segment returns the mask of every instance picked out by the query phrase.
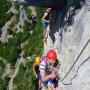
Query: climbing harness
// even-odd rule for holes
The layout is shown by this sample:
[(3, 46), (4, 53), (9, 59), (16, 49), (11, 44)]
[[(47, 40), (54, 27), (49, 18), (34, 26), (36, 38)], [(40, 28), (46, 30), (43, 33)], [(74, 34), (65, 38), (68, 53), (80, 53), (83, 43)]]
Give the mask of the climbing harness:
[[(59, 82), (62, 82), (68, 75), (76, 63), (79, 59), (79, 58), (89, 43), (90, 41), (90, 39), (89, 39), (83, 48), (80, 53), (71, 67), (67, 73), (64, 77), (64, 79), (63, 77), (60, 81), (59, 79)], [(85, 60), (84, 61), (78, 68), (79, 69), (86, 61), (90, 59), (90, 56)], [(69, 85), (73, 83), (71, 83), (67, 84), (63, 83), (65, 85)], [(75, 74), (74, 78), (76, 76)], [(78, 70), (77, 71), (78, 73)]]

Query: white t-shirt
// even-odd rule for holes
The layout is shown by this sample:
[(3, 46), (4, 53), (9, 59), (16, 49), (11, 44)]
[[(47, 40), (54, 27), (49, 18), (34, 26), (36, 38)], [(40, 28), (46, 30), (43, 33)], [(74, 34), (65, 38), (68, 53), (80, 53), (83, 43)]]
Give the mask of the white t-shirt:
[(39, 69), (45, 69), (46, 73), (47, 74), (53, 73), (52, 72), (54, 68), (51, 66), (47, 66), (46, 63), (47, 57), (45, 56), (44, 55), (41, 59), (40, 66), (39, 64)]

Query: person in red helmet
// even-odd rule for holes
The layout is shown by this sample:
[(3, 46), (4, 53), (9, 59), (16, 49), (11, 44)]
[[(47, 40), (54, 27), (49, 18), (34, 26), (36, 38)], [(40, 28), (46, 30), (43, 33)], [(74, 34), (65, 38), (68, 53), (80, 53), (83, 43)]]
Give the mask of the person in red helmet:
[(57, 57), (55, 50), (52, 49), (48, 51), (46, 55), (41, 58), (41, 61), (39, 66), (40, 72), (42, 83), (44, 88), (48, 87), (48, 90), (56, 90), (56, 88), (54, 84), (56, 81), (56, 72), (54, 68), (56, 67), (54, 67)]

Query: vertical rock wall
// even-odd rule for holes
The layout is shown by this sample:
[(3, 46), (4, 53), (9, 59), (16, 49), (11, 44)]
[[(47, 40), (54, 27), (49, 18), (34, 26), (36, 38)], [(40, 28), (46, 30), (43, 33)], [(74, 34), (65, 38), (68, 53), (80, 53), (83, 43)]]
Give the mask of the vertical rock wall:
[[(47, 44), (45, 44), (44, 52), (46, 52), (48, 49), (53, 48), (55, 49), (58, 55), (58, 58), (61, 64), (60, 70), (58, 70), (59, 75), (60, 73), (61, 80), (59, 80), (63, 82), (59, 82), (58, 90), (90, 90), (90, 67), (89, 69), (90, 63), (90, 29), (90, 0), (86, 0), (86, 1), (84, 5), (74, 17), (74, 21), (73, 25), (67, 27), (65, 31), (64, 30), (62, 31), (62, 29), (60, 25), (61, 21), (60, 18), (61, 18), (63, 14), (61, 15), (62, 12), (61, 11), (55, 12), (53, 13), (50, 28), (48, 27), (49, 36), (47, 40)], [(82, 53), (78, 59), (77, 58), (81, 52), (84, 46), (85, 46), (86, 44), (86, 46)], [(75, 63), (75, 64), (71, 70), (70, 69), (72, 67), (73, 63)], [(67, 75), (67, 74), (69, 70), (70, 70), (69, 74)], [(74, 61), (77, 59), (77, 62)], [(61, 34), (60, 32), (62, 32), (62, 35)], [(65, 77), (66, 74), (67, 76)]]

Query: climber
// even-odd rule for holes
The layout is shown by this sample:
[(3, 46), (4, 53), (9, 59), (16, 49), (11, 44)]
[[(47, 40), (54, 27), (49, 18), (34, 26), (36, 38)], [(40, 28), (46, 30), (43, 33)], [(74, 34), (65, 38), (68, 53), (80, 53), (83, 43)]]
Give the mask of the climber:
[(55, 50), (52, 49), (48, 51), (46, 55), (41, 58), (41, 61), (39, 66), (41, 78), (43, 86), (43, 88), (49, 87), (48, 88), (48, 90), (56, 90), (56, 85), (55, 87), (56, 79), (56, 74), (55, 65), (57, 58), (57, 56)]
[(44, 40), (47, 44), (47, 41), (48, 33), (46, 29), (47, 29), (47, 23), (48, 25), (50, 21), (49, 18), (49, 13), (51, 12), (51, 8), (47, 8), (45, 12), (44, 13), (43, 18), (42, 16), (42, 21), (43, 33), (43, 42)]
[(36, 57), (35, 60), (34, 64), (33, 65), (33, 70), (36, 80), (37, 82), (38, 80), (38, 86), (37, 87), (41, 88), (41, 78), (39, 68), (40, 61), (40, 57)]

